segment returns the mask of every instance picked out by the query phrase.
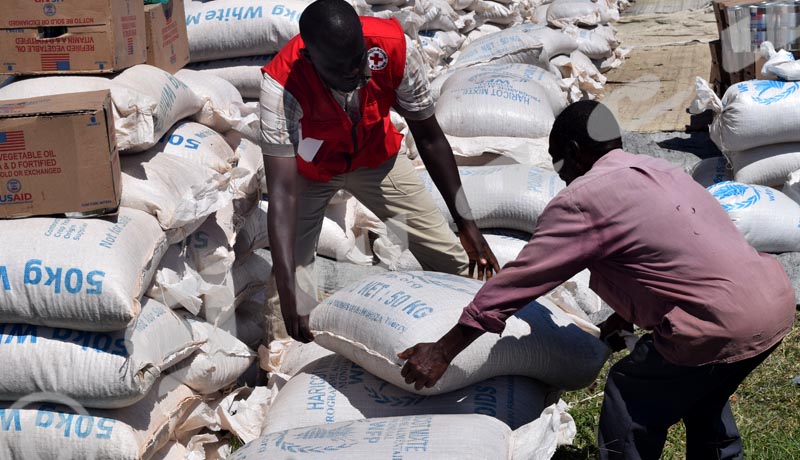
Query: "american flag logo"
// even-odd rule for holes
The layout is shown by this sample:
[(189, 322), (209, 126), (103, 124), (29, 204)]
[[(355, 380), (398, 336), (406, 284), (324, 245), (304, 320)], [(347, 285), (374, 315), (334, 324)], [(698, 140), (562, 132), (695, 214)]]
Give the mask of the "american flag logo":
[(25, 149), (24, 131), (8, 131), (6, 132), (0, 132), (0, 152), (9, 152), (20, 151)]
[(133, 55), (134, 53), (134, 42), (133, 37), (128, 37), (127, 42), (127, 49), (128, 55)]
[(61, 71), (70, 70), (70, 59), (68, 53), (46, 53), (41, 55), (41, 67), (43, 71)]

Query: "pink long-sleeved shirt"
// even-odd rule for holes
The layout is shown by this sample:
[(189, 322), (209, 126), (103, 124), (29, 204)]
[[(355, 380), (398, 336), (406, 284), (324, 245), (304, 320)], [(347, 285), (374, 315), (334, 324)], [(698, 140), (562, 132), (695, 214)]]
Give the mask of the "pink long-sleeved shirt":
[(598, 160), (589, 172), (572, 183), (555, 197), (541, 214), (531, 240), (514, 261), (510, 262), (481, 289), (462, 314), (459, 323), (490, 332), (502, 332), (507, 318), (539, 296), (546, 293), (585, 268), (592, 272), (590, 285), (622, 318), (653, 332), (655, 347), (668, 361), (682, 366), (736, 361), (757, 355), (782, 339), (791, 328), (795, 312), (794, 292), (786, 273), (774, 257), (759, 253), (750, 246), (712, 195), (688, 175), (660, 159), (614, 150)]

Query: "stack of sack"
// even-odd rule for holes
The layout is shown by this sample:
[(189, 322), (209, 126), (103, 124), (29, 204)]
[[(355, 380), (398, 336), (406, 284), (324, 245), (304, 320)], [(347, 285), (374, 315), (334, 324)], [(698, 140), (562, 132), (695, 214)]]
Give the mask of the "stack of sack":
[[(117, 141), (121, 151), (122, 197), (118, 215), (83, 219), (38, 217), (0, 222), (0, 230), (8, 243), (4, 248), (6, 264), (1, 267), (0, 314), (4, 361), (14, 368), (0, 385), (3, 410), (16, 427), (0, 444), (3, 458), (44, 458), (70, 451), (72, 456), (111, 459), (149, 459), (174, 438), (187, 443), (209, 424), (197, 424), (197, 409), (222, 397), (219, 392), (233, 385), (256, 361), (255, 349), (262, 339), (264, 290), (271, 267), (270, 261), (250, 250), (237, 258), (233, 249), (240, 230), (261, 201), (264, 168), (260, 148), (240, 133), (259, 120), (228, 81), (198, 76), (188, 69), (173, 75), (149, 65), (137, 65), (112, 78), (67, 76), (22, 79), (0, 88), (0, 100), (107, 89), (111, 92)], [(199, 441), (195, 445), (196, 452), (212, 449)], [(45, 441), (30, 443), (31, 435)]]
[[(459, 355), (435, 387), (418, 390), (404, 382), (397, 353), (419, 342), (433, 342), (455, 324), (463, 308), (483, 283), (453, 275), (428, 272), (390, 272), (360, 280), (328, 298), (312, 312), (310, 325), (316, 341), (312, 344), (284, 343), (285, 349), (266, 358), (263, 365), (273, 373), (270, 382), (272, 392), (261, 438), (235, 453), (234, 458), (341, 458), (369, 451), (377, 458), (383, 450), (421, 448), (434, 458), (514, 458), (532, 460), (551, 458), (558, 444), (569, 443), (576, 432), (574, 423), (559, 398), (561, 390), (585, 387), (595, 379), (610, 352), (597, 338), (598, 328), (576, 319), (545, 298), (530, 304), (509, 320), (503, 335), (485, 334)], [(467, 426), (470, 433), (496, 433), (503, 436), (488, 451), (471, 445), (463, 434)]]
[[(790, 253), (800, 252), (800, 132), (795, 128), (800, 120), (800, 81), (770, 80), (752, 80), (738, 83), (730, 87), (720, 100), (704, 79), (697, 77), (696, 97), (689, 109), (696, 114), (710, 109), (714, 116), (710, 129), (711, 139), (723, 154), (724, 158), (703, 160), (695, 169), (695, 178), (717, 198), (750, 244), (759, 251), (777, 254), (787, 254), (781, 260), (792, 260)], [(788, 70), (786, 66), (764, 65), (764, 75), (769, 76), (768, 68)], [(775, 70), (771, 76), (793, 77), (794, 72), (782, 72)], [(796, 286), (797, 299), (800, 306), (800, 286)], [(776, 58), (776, 53), (771, 49), (772, 58)]]

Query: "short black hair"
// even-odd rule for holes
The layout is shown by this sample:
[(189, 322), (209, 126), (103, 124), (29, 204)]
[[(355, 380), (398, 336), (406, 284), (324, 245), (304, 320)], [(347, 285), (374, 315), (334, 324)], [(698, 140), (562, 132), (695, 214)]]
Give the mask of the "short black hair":
[(604, 153), (611, 150), (622, 147), (621, 132), (618, 122), (609, 108), (601, 103), (596, 101), (583, 100), (573, 103), (566, 108), (557, 116), (550, 134), (550, 143), (558, 145), (571, 140), (575, 141), (582, 150)]
[(344, 0), (316, 0), (307, 7), (300, 16), (299, 23), (300, 34), (305, 44), (317, 46), (326, 44), (348, 46), (362, 38), (362, 27), (358, 15), (353, 7)]

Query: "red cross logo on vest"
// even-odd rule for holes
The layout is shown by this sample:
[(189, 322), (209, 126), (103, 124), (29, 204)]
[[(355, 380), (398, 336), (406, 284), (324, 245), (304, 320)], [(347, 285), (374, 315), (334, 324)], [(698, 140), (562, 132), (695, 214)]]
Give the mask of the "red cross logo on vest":
[(375, 71), (384, 69), (388, 64), (388, 57), (385, 51), (378, 47), (373, 47), (368, 51), (367, 55), (367, 59), (370, 70)]

